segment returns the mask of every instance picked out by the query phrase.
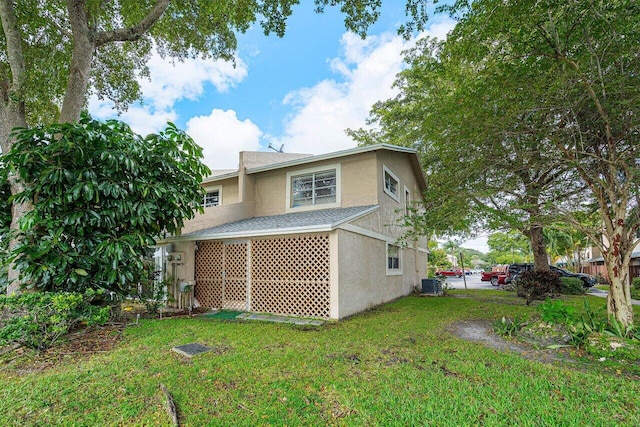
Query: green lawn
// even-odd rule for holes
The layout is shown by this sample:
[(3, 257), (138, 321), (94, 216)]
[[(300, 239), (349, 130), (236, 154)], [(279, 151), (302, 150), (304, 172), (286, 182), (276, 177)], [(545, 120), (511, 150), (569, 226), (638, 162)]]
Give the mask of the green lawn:
[[(39, 372), (24, 373), (24, 365), (3, 355), (0, 361), (0, 426), (51, 425), (171, 425), (159, 384), (164, 383), (173, 395), (183, 426), (330, 425), (402, 426), (415, 425), (452, 426), (481, 425), (557, 426), (640, 425), (640, 380), (579, 363), (545, 364), (529, 360), (516, 353), (504, 353), (456, 338), (447, 330), (451, 323), (466, 319), (492, 319), (536, 311), (500, 291), (453, 291), (458, 298), (427, 298), (409, 297), (343, 321), (316, 328), (256, 322), (231, 322), (205, 318), (148, 320), (126, 330), (124, 340), (112, 351), (85, 357), (69, 356), (65, 364)], [(192, 342), (207, 344), (215, 350), (188, 360), (170, 351), (171, 347)], [(590, 297), (591, 307), (601, 307), (606, 300)]]

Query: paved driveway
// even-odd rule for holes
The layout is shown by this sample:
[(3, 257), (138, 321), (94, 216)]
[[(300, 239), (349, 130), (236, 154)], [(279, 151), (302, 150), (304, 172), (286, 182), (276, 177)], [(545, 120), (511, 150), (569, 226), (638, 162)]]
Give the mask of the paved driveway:
[(480, 280), (481, 276), (480, 274), (470, 274), (472, 275), (467, 275), (462, 278), (450, 277), (446, 277), (446, 282), (454, 289), (465, 289), (465, 278), (466, 280), (467, 289), (502, 289), (498, 286), (496, 287), (492, 286), (490, 282), (483, 282)]

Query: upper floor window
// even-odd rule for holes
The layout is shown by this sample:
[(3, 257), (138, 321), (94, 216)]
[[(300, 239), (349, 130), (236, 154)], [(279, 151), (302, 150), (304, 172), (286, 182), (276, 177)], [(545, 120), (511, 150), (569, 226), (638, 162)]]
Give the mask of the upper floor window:
[(400, 201), (399, 192), (399, 179), (385, 166), (383, 166), (384, 184), (384, 192), (386, 193), (394, 199), (399, 202)]
[(221, 191), (220, 187), (215, 189), (207, 189), (207, 191), (203, 198), (203, 207), (207, 207), (218, 206), (221, 204), (221, 199), (220, 195)]
[(314, 173), (292, 176), (292, 207), (332, 203), (336, 203), (336, 170), (334, 169)]
[(405, 215), (409, 215), (411, 212), (412, 203), (411, 198), (411, 194), (409, 188), (405, 186), (404, 188), (405, 204), (405, 212), (404, 210)]
[(339, 205), (340, 201), (340, 169), (338, 164), (328, 166), (287, 173), (287, 182), (288, 200), (287, 209), (298, 209), (313, 208), (317, 206), (326, 207), (335, 207)]

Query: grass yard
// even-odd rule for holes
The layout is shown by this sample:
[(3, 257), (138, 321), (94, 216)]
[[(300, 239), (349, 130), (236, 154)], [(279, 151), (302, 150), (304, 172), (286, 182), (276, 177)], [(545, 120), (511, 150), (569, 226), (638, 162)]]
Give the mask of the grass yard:
[[(408, 297), (346, 320), (315, 328), (273, 323), (228, 321), (206, 318), (147, 320), (125, 330), (123, 339), (109, 352), (62, 355), (62, 362), (43, 370), (28, 369), (40, 356), (25, 354), (13, 359), (6, 354), (0, 357), (0, 426), (57, 425), (171, 425), (159, 385), (163, 383), (172, 394), (180, 415), (181, 425), (190, 426), (307, 426), (396, 426), (422, 425), (439, 426), (560, 426), (640, 426), (640, 381), (636, 378), (580, 362), (541, 363), (514, 352), (503, 352), (457, 338), (450, 331), (454, 323), (474, 319), (494, 320), (506, 316), (535, 313), (535, 309), (501, 291), (454, 291), (451, 298), (428, 298)], [(186, 360), (169, 349), (195, 341), (213, 347), (213, 351)], [(590, 297), (591, 307), (604, 306), (606, 300)], [(573, 298), (578, 307), (582, 298)]]

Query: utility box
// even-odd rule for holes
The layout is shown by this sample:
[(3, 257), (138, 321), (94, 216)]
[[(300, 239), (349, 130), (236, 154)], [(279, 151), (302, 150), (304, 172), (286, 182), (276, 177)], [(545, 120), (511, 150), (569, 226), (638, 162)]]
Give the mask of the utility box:
[(430, 278), (426, 278), (428, 279), (423, 279), (421, 280), (422, 288), (421, 293), (424, 294), (428, 294), (437, 295), (441, 293), (441, 287), (439, 281), (436, 279)]

